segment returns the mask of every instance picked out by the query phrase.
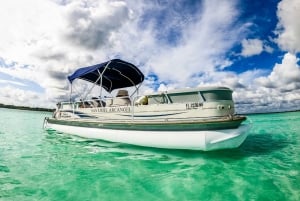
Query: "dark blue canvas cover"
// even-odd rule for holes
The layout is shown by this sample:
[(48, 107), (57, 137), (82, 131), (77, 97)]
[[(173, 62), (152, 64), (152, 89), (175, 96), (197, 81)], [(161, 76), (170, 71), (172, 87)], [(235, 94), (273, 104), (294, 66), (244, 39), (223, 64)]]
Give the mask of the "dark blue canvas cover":
[[(96, 84), (101, 86), (101, 79), (99, 79), (100, 74), (98, 73), (103, 73), (102, 82), (102, 86), (106, 91), (110, 92), (115, 89), (127, 87), (134, 86), (144, 81), (144, 76), (142, 72), (138, 68), (132, 64), (119, 59), (114, 59), (109, 61), (91, 66), (78, 69), (71, 75), (67, 77), (71, 84), (75, 79), (82, 79)], [(107, 69), (105, 68), (108, 63)]]

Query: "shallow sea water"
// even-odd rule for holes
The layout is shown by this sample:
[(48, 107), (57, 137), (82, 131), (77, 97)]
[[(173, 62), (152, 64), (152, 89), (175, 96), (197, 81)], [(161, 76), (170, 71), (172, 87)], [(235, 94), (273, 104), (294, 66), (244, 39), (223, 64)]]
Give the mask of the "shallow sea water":
[(52, 115), (50, 113), (5, 109), (0, 109), (0, 201), (32, 201), (36, 200), (47, 201), (54, 201), (127, 200), (217, 200), (227, 200), (232, 201), (239, 200), (300, 200), (300, 112), (294, 112), (258, 115), (248, 115), (249, 119), (253, 122), (253, 126), (248, 137), (241, 147), (231, 150), (225, 150), (210, 152), (154, 149), (80, 138), (53, 131), (44, 131), (42, 127), (44, 117)]

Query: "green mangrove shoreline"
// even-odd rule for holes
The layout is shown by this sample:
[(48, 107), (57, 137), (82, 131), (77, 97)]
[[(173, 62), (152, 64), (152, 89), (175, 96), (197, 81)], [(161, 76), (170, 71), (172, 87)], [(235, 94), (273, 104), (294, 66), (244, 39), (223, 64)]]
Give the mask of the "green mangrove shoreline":
[(21, 106), (9, 105), (1, 104), (0, 102), (0, 108), (16, 109), (23, 110), (37, 111), (41, 111), (52, 112), (56, 109), (45, 108), (33, 107)]

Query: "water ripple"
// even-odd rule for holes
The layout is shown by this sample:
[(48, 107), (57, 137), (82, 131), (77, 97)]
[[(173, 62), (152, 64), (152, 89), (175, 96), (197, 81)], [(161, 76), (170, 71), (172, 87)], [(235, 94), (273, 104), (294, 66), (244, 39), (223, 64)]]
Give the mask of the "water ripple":
[(300, 113), (293, 113), (258, 115), (250, 115), (253, 127), (247, 139), (239, 148), (209, 152), (182, 150), (170, 150), (141, 147), (117, 143), (106, 142), (99, 140), (90, 140), (54, 131), (43, 131), (42, 125), (45, 114), (34, 112), (1, 109), (0, 124), (0, 200), (46, 200), (178, 200), (300, 200), (299, 182), (300, 178), (300, 129), (299, 125)]

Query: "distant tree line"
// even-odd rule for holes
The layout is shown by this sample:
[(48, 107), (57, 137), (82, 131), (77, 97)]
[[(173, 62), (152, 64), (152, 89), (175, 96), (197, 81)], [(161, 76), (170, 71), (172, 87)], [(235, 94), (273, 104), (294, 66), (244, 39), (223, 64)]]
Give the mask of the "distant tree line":
[(39, 111), (43, 111), (52, 112), (55, 110), (53, 109), (45, 108), (33, 107), (19, 106), (9, 105), (1, 104), (0, 102), (0, 108), (6, 108), (15, 109), (24, 110)]

